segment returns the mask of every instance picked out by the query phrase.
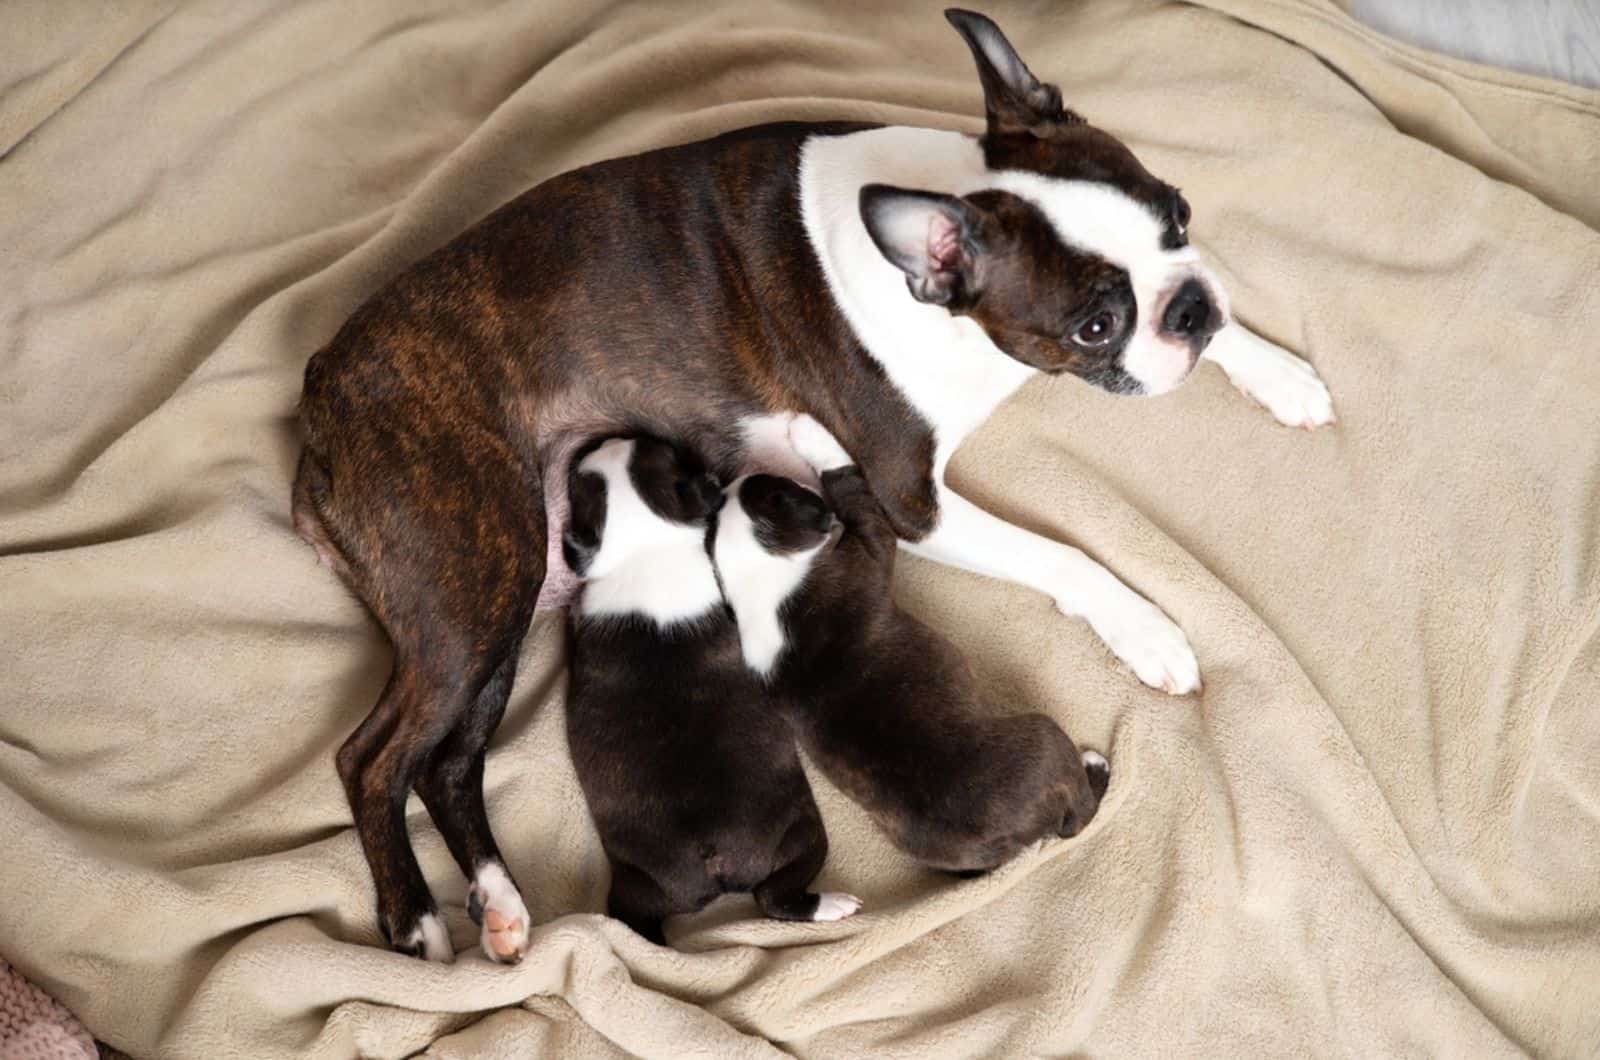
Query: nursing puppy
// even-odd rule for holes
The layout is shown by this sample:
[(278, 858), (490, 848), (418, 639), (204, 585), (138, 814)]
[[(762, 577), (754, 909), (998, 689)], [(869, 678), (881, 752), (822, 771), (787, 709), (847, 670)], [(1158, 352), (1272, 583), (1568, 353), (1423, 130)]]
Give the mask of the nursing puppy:
[(664, 917), (697, 910), (724, 892), (752, 892), (766, 916), (789, 920), (835, 920), (854, 913), (860, 902), (847, 894), (816, 894), (807, 889), (826, 859), (827, 836), (787, 726), (766, 706), (764, 692), (743, 664), (735, 626), (721, 598), (706, 546), (706, 519), (720, 502), (720, 489), (696, 458), (658, 439), (609, 439), (575, 463), (569, 482), (573, 519), (562, 544), (570, 565), (586, 579), (571, 615), (572, 649), (567, 732), (576, 772), (613, 870), (608, 913), (660, 945)]
[(983, 715), (972, 675), (956, 646), (894, 605), (890, 588), (897, 543), (894, 529), (861, 473), (823, 427), (801, 416), (792, 431), (797, 451), (821, 473), (823, 497), (787, 479), (757, 474), (732, 483), (714, 527), (713, 553), (726, 598), (736, 615), (744, 661), (787, 707), (803, 747), (829, 778), (870, 813), (896, 845), (929, 866), (964, 874), (992, 870), (1044, 835), (1074, 836), (1093, 817), (1110, 778), (1106, 760), (1094, 751), (1080, 752), (1051, 719), (1038, 713), (998, 718)]

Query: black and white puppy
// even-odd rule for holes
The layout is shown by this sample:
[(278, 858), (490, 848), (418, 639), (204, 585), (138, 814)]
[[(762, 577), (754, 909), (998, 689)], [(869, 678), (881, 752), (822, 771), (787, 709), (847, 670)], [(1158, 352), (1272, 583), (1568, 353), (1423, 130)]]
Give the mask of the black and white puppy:
[(567, 733), (577, 775), (612, 867), (608, 912), (657, 944), (663, 943), (663, 918), (697, 910), (724, 892), (752, 892), (766, 916), (790, 920), (835, 920), (855, 913), (860, 901), (849, 895), (807, 890), (826, 859), (827, 836), (789, 731), (742, 660), (736, 627), (722, 600), (706, 546), (707, 520), (722, 500), (718, 485), (694, 455), (656, 438), (609, 439), (576, 461), (569, 479), (573, 516), (562, 546), (571, 565), (585, 580), (571, 614), (572, 646)]
[(929, 866), (963, 874), (992, 870), (1041, 837), (1074, 835), (1094, 816), (1109, 779), (1108, 763), (1095, 751), (1080, 753), (1069, 737), (1043, 713), (994, 718), (979, 709), (974, 677), (955, 645), (896, 606), (890, 590), (898, 537), (863, 475), (826, 430), (805, 415), (792, 428), (796, 450), (821, 473), (822, 497), (789, 479), (758, 473), (730, 484), (714, 530), (713, 553), (726, 598), (736, 615), (744, 660), (785, 707), (807, 752), (829, 778), (870, 813), (897, 846)]

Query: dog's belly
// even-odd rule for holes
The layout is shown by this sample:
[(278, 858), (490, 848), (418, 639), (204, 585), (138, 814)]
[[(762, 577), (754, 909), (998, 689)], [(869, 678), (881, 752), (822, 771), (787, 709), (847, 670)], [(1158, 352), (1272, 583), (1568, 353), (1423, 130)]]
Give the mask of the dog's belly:
[(791, 412), (744, 417), (739, 424), (743, 445), (742, 459), (739, 463), (739, 475), (764, 473), (785, 477), (801, 483), (815, 490), (820, 488), (820, 481), (814, 469), (798, 454), (790, 440), (789, 429), (796, 414)]

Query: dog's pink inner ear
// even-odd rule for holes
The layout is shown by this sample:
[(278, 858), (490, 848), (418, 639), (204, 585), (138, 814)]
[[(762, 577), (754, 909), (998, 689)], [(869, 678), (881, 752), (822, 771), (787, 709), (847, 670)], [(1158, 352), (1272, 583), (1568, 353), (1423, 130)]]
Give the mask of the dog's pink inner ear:
[(965, 256), (959, 225), (955, 220), (940, 212), (935, 212), (929, 221), (928, 250), (930, 262), (934, 271), (946, 272), (958, 270), (964, 263)]

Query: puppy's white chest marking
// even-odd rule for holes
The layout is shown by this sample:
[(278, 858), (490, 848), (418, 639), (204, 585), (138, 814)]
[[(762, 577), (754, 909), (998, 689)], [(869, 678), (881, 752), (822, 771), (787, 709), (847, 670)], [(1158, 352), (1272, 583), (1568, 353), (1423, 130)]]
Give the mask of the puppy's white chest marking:
[(578, 604), (581, 614), (593, 617), (639, 615), (664, 628), (698, 619), (720, 603), (720, 596), (709, 558), (704, 551), (703, 536), (697, 535), (695, 542), (646, 550), (604, 577), (593, 579), (584, 585)]
[(607, 481), (605, 522), (599, 550), (591, 560), (577, 605), (581, 614), (596, 617), (638, 614), (663, 627), (698, 619), (722, 601), (705, 543), (705, 527), (671, 522), (658, 516), (634, 490), (628, 471), (632, 442), (607, 444), (585, 459), (582, 470), (603, 475)]
[(722, 581), (724, 594), (737, 622), (743, 656), (748, 667), (762, 678), (768, 677), (788, 644), (779, 613), (782, 604), (801, 586), (824, 545), (799, 553), (771, 554), (757, 540), (749, 516), (738, 501), (738, 483), (729, 487), (729, 500), (721, 511), (713, 550), (717, 571)]

